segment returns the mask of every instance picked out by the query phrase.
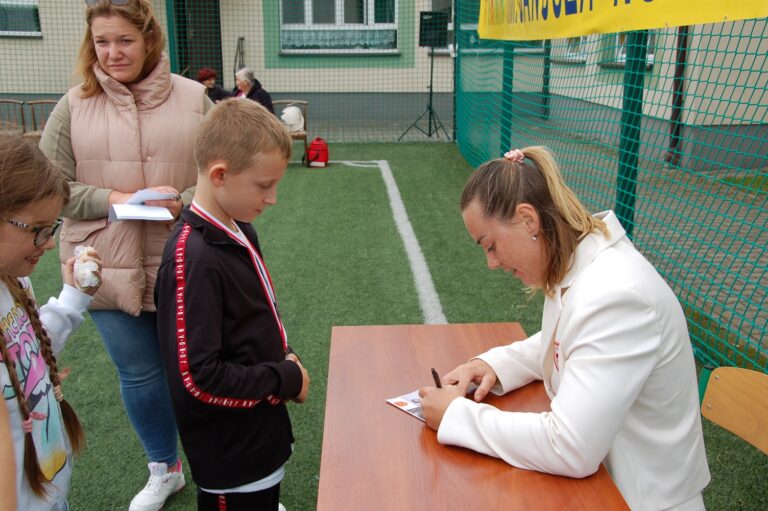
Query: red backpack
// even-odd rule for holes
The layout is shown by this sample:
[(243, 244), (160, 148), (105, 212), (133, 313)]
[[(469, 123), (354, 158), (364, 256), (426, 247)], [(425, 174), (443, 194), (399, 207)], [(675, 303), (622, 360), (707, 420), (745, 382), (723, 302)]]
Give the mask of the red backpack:
[(329, 155), (327, 142), (323, 138), (317, 137), (309, 145), (306, 156), (304, 159), (304, 164), (309, 167), (326, 167), (329, 160)]

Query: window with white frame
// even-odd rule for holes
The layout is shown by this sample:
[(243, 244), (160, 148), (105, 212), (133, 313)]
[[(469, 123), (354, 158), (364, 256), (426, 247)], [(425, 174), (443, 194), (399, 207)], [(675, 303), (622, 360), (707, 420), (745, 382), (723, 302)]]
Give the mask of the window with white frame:
[(0, 36), (21, 37), (37, 37), (42, 36), (38, 6), (38, 0), (0, 0)]
[(281, 0), (281, 51), (285, 53), (392, 53), (398, 50), (398, 33), (397, 18), (398, 0)]
[[(627, 33), (616, 33), (615, 48), (615, 61), (621, 63), (626, 63), (627, 55)], [(647, 47), (646, 64), (650, 65), (654, 63), (655, 56), (656, 32), (652, 30), (648, 30)]]
[(576, 62), (586, 62), (586, 54), (585, 50), (586, 40), (586, 36), (581, 36), (577, 37), (571, 37), (566, 39), (565, 60)]

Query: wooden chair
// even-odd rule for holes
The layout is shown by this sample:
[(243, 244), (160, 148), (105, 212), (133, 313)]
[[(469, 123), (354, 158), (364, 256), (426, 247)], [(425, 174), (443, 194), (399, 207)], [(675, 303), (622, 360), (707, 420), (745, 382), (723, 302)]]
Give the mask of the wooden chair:
[(702, 415), (756, 447), (764, 453), (768, 454), (768, 374), (747, 369), (732, 367), (719, 367), (713, 371), (707, 383), (701, 407)]
[(36, 138), (38, 141), (42, 135), (42, 133), (48, 118), (56, 105), (59, 102), (55, 100), (33, 100), (25, 102), (31, 112), (32, 129), (24, 134), (25, 137)]
[(10, 99), (0, 99), (0, 134), (13, 134), (22, 135), (25, 130), (24, 102)]
[(296, 106), (301, 110), (303, 118), (303, 130), (290, 131), (290, 134), (293, 141), (302, 140), (304, 145), (304, 157), (302, 161), (306, 158), (308, 146), (308, 133), (308, 117), (307, 113), (308, 109), (308, 102), (303, 100), (297, 100), (286, 99), (282, 100), (273, 100), (273, 107), (277, 116), (280, 117), (284, 108), (291, 106)]

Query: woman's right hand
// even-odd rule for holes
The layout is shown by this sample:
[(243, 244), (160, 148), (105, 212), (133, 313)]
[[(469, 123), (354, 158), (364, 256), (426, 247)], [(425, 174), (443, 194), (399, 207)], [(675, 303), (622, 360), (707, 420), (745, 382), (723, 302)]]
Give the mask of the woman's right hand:
[(164, 207), (169, 210), (175, 219), (179, 217), (183, 204), (181, 199), (180, 192), (173, 187), (169, 186), (157, 186), (149, 188), (151, 190), (162, 193), (171, 193), (175, 195), (174, 198), (162, 200), (151, 200), (144, 202), (148, 206)]
[(301, 363), (298, 357), (294, 353), (289, 353), (286, 357), (287, 360), (290, 360), (296, 363), (300, 369), (302, 374), (302, 387), (299, 395), (292, 399), (297, 403), (301, 403), (305, 402), (308, 396), (310, 380), (309, 376), (307, 371)]
[(496, 383), (499, 380), (496, 374), (489, 364), (480, 359), (473, 359), (468, 362), (457, 367), (446, 375), (443, 379), (446, 383), (453, 385), (457, 385), (462, 394), (466, 394), (469, 384), (472, 383), (478, 384), (473, 396), (476, 402), (482, 401), (490, 390)]
[(114, 204), (123, 204), (127, 202), (133, 194), (131, 193), (125, 193), (114, 190), (112, 190), (108, 197), (108, 203), (110, 207)]

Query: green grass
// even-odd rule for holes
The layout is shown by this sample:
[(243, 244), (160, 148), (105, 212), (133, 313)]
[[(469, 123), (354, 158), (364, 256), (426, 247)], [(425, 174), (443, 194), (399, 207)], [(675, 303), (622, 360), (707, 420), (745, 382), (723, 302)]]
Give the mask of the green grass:
[(768, 193), (768, 175), (763, 172), (742, 177), (737, 177), (727, 178), (726, 181), (731, 183), (736, 184), (756, 192)]
[[(317, 495), (330, 334), (332, 325), (421, 323), (422, 317), (402, 243), (392, 220), (385, 188), (378, 170), (337, 165), (323, 169), (307, 169), (292, 164), (279, 188), (279, 203), (256, 221), (265, 257), (272, 274), (290, 342), (308, 368), (312, 381), (309, 401), (303, 405), (289, 404), (296, 438), (295, 452), (289, 463), (280, 498), (290, 511), (314, 510)], [(502, 272), (488, 272), (483, 254), (466, 234), (457, 206), (460, 191), (471, 170), (453, 144), (348, 144), (331, 146), (333, 160), (387, 160), (392, 169), (449, 322), (519, 321), (529, 333), (539, 329), (542, 297), (528, 298), (518, 283)], [(115, 371), (89, 318), (62, 351), (60, 365), (72, 369), (63, 389), (82, 419), (88, 438), (88, 450), (76, 460), (69, 503), (75, 511), (125, 509), (131, 497), (145, 484), (147, 475), (143, 451), (123, 411)], [(768, 509), (768, 493), (765, 486), (766, 458), (713, 425), (707, 425), (704, 432), (714, 481), (704, 495), (709, 509)], [(60, 282), (55, 252), (45, 256), (33, 278), (37, 296), (42, 301), (59, 290)], [(195, 488), (187, 471), (189, 487), (168, 502), (166, 511), (195, 509)]]
[(689, 333), (694, 345), (698, 350), (698, 357), (705, 363), (709, 365), (731, 365), (764, 372), (768, 367), (768, 352), (763, 349), (759, 349), (749, 337), (724, 326), (718, 321), (696, 307), (684, 304), (683, 308), (688, 322)]

